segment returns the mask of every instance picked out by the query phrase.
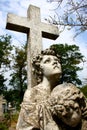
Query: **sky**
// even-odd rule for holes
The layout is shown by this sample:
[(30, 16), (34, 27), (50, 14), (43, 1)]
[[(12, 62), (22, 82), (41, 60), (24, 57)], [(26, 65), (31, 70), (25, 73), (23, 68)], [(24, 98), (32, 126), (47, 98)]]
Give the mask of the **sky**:
[[(6, 27), (7, 15), (8, 13), (12, 13), (20, 16), (27, 17), (27, 10), (30, 4), (34, 5), (38, 7), (40, 7), (41, 15), (41, 20), (44, 22), (48, 22), (43, 19), (48, 18), (49, 15), (52, 16), (54, 15), (53, 9), (55, 9), (57, 4), (57, 0), (53, 0), (52, 4), (50, 1), (51, 0), (0, 0), (0, 35), (2, 35), (7, 34), (12, 36), (12, 44), (13, 44), (19, 47), (25, 43), (26, 41), (26, 34), (20, 33), (13, 31), (7, 30)], [(42, 42), (43, 46), (43, 49), (47, 48), (51, 45), (53, 44), (62, 43), (75, 44), (79, 46), (80, 48), (81, 53), (86, 57), (86, 61), (87, 59), (87, 32), (84, 33), (79, 35), (76, 39), (73, 40), (73, 37), (75, 34), (74, 30), (72, 30), (64, 29), (66, 30), (61, 33), (60, 34), (59, 38), (57, 38), (54, 42), (53, 40), (45, 39), (43, 38)], [(85, 68), (83, 70), (82, 72), (79, 72), (79, 75), (82, 80), (85, 78), (87, 78), (87, 62), (83, 64), (80, 65)], [(60, 11), (59, 13), (61, 13)]]

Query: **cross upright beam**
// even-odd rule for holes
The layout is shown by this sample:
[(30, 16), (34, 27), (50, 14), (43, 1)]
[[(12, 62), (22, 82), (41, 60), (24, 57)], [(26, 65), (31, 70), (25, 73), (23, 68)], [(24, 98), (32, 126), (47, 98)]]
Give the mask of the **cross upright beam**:
[(25, 33), (27, 34), (27, 74), (28, 88), (30, 88), (36, 84), (36, 81), (34, 75), (32, 73), (32, 66), (31, 62), (33, 57), (34, 57), (39, 53), (41, 53), (42, 47), (42, 37), (51, 39), (55, 40), (59, 35), (58, 34), (58, 30), (57, 26), (52, 25), (41, 22), (40, 13), (40, 8), (36, 7), (37, 6), (30, 5), (27, 12), (27, 17), (22, 17), (12, 14), (8, 14), (7, 21), (7, 23), (6, 28), (12, 30)]

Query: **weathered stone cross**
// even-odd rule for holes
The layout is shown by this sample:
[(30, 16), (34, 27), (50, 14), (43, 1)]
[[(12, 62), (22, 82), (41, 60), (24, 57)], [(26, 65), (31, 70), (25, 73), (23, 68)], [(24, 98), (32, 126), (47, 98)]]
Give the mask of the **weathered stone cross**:
[(12, 14), (8, 14), (7, 21), (7, 23), (6, 28), (12, 30), (25, 33), (27, 34), (28, 43), (27, 44), (27, 74), (28, 88), (29, 88), (35, 85), (36, 83), (34, 75), (32, 73), (32, 66), (31, 61), (33, 57), (37, 55), (37, 54), (41, 52), (42, 48), (42, 37), (46, 38), (53, 39), (55, 40), (58, 36), (58, 28), (56, 26), (48, 24), (41, 22), (40, 15), (40, 8), (36, 7), (32, 5), (30, 5), (27, 12), (27, 17), (20, 17), (16, 15)]

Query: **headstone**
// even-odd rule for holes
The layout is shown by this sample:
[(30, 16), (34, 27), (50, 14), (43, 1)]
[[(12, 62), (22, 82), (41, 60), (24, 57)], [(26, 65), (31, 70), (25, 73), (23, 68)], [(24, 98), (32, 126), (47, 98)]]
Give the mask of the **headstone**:
[(0, 95), (0, 117), (4, 116), (3, 115), (7, 110), (7, 105), (6, 101), (3, 97), (3, 95)]
[(48, 24), (41, 22), (40, 13), (40, 8), (36, 7), (32, 5), (30, 5), (27, 12), (27, 17), (22, 17), (12, 14), (8, 14), (7, 23), (7, 24), (6, 28), (12, 30), (25, 33), (27, 34), (27, 40), (28, 38), (27, 44), (28, 42), (27, 47), (27, 68), (28, 72), (27, 70), (28, 82), (28, 88), (30, 88), (36, 84), (36, 81), (34, 75), (32, 73), (32, 66), (31, 61), (33, 57), (37, 55), (37, 54), (41, 52), (42, 48), (42, 37), (51, 39), (55, 40), (58, 36), (58, 30), (57, 26), (56, 26), (49, 24)]

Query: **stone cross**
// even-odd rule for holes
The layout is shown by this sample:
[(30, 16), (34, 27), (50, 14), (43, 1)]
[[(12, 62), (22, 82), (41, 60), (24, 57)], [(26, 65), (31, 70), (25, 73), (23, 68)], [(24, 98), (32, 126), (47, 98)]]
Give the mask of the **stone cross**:
[(37, 54), (41, 52), (42, 48), (42, 37), (51, 39), (55, 40), (58, 36), (58, 28), (55, 26), (51, 24), (48, 24), (41, 22), (40, 13), (40, 8), (36, 7), (32, 5), (30, 5), (27, 12), (27, 17), (22, 17), (12, 14), (8, 14), (7, 21), (7, 23), (6, 28), (12, 30), (25, 33), (27, 34), (27, 41), (28, 39), (27, 44), (27, 74), (28, 88), (29, 88), (35, 85), (36, 83), (34, 75), (32, 73), (32, 66), (31, 61), (33, 57), (37, 55)]

